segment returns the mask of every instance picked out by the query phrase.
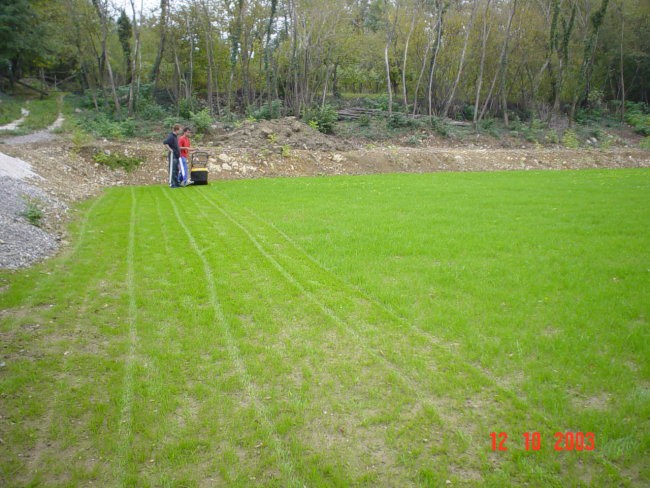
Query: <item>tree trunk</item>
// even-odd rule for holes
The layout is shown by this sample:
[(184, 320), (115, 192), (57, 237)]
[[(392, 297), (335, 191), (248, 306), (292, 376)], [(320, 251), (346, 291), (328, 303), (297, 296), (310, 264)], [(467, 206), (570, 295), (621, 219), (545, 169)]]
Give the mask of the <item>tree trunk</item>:
[(106, 68), (108, 74), (115, 107), (115, 112), (119, 117), (121, 112), (121, 107), (118, 95), (117, 94), (116, 85), (114, 79), (109, 57), (107, 52), (105, 51), (104, 55)]
[[(115, 108), (115, 112), (119, 117), (121, 110), (121, 108), (111, 67), (107, 49), (108, 26), (107, 17), (107, 3), (100, 3), (100, 0), (93, 0), (93, 5), (94, 5), (98, 15), (102, 32), (102, 39), (101, 44), (102, 50), (100, 58), (100, 66), (104, 68), (108, 74), (110, 86)], [(104, 73), (100, 71), (100, 78)]]
[(137, 75), (137, 62), (140, 50), (140, 30), (138, 26), (136, 13), (135, 2), (134, 0), (130, 0), (132, 12), (132, 19), (135, 42), (135, 49), (131, 60), (130, 73), (131, 82), (129, 87), (128, 108), (128, 112), (129, 116), (133, 116), (135, 112), (136, 102), (136, 97), (138, 96), (138, 92), (134, 88), (134, 84), (136, 83)]
[(443, 21), (445, 10), (444, 5), (442, 8), (439, 2), (437, 4), (438, 18), (436, 24), (436, 47), (432, 55), (429, 76), (428, 93), (429, 117), (433, 117), (434, 113), (433, 108), (433, 83), (438, 54), (441, 46), (443, 27)]
[(465, 57), (470, 35), (475, 17), (475, 13), (478, 5), (478, 0), (474, 0), (471, 14), (464, 42), (459, 62), (459, 65), (456, 78), (453, 84), (451, 92), (445, 104), (443, 111), (443, 117), (447, 117), (450, 107), (453, 102), (455, 95), (464, 67), (465, 61)]
[[(214, 114), (214, 65), (213, 48), (212, 27), (210, 15), (206, 2), (202, 0), (201, 3), (203, 18), (205, 22), (205, 42), (208, 66), (207, 73), (207, 95), (209, 111), (212, 117)], [(218, 90), (217, 93), (217, 114), (219, 113), (218, 100)]]
[(384, 57), (386, 72), (387, 81), (388, 103), (388, 108), (389, 116), (393, 115), (392, 114), (393, 94), (390, 73), (389, 48), (393, 41), (395, 34), (399, 11), (399, 1), (397, 7), (395, 14), (395, 19), (391, 27), (387, 29), (387, 37), (384, 52)]
[(487, 41), (489, 34), (489, 30), (487, 23), (487, 17), (489, 10), (491, 0), (487, 0), (483, 16), (482, 42), (479, 72), (477, 79), (477, 83), (473, 117), (474, 128), (478, 131), (478, 114), (480, 97), (483, 80), (484, 68), (486, 51)]
[(402, 79), (403, 97), (404, 109), (406, 113), (408, 110), (407, 87), (406, 84), (406, 77), (407, 61), (410, 39), (412, 35), (415, 25), (416, 16), (418, 12), (416, 8), (414, 8), (413, 14), (408, 35), (407, 36), (405, 43), (402, 68)]
[(194, 49), (193, 38), (192, 32), (190, 28), (189, 13), (186, 19), (186, 25), (187, 33), (189, 40), (189, 73), (186, 86), (186, 98), (193, 109), (192, 101), (193, 81), (193, 74), (194, 58), (193, 53)]
[(418, 103), (418, 97), (422, 79), (426, 68), (426, 63), (428, 59), (428, 55), (434, 41), (433, 36), (431, 36), (427, 41), (427, 43), (422, 61), (421, 67), (413, 98), (413, 108), (412, 115), (416, 115)]
[(577, 105), (588, 99), (591, 88), (591, 80), (593, 69), (594, 54), (597, 45), (598, 37), (608, 6), (610, 0), (602, 0), (601, 6), (590, 18), (590, 23), (592, 28), (591, 32), (585, 41), (583, 56), (583, 60), (578, 81), (578, 87), (575, 93), (571, 109), (570, 120), (574, 119), (575, 112)]
[(621, 103), (621, 122), (625, 121), (624, 120), (625, 114), (625, 102), (626, 96), (625, 89), (624, 66), (624, 42), (625, 20), (623, 9), (623, 4), (620, 8), (621, 20), (620, 45), (620, 55), (619, 59), (620, 75), (620, 89)]
[(155, 90), (159, 81), (159, 77), (160, 67), (164, 53), (167, 30), (167, 21), (169, 5), (169, 0), (161, 0), (160, 2), (161, 12), (159, 28), (160, 28), (160, 39), (157, 54), (150, 75), (150, 80), (153, 84)]
[(267, 25), (264, 58), (264, 67), (266, 82), (266, 94), (269, 113), (271, 113), (272, 105), (272, 88), (271, 84), (272, 80), (272, 76), (270, 58), (270, 53), (271, 33), (273, 29), (274, 18), (277, 6), (277, 0), (271, 0), (269, 20)]

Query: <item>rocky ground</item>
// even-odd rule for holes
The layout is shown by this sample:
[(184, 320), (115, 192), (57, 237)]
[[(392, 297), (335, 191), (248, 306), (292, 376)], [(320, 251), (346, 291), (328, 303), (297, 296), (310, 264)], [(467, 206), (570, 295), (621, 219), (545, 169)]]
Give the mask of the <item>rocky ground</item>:
[[(247, 122), (232, 131), (217, 128), (197, 146), (209, 153), (208, 171), (210, 181), (244, 178), (386, 173), (391, 172), (480, 171), (650, 167), (650, 151), (636, 148), (634, 135), (615, 148), (571, 150), (559, 147), (540, 147), (511, 139), (498, 140), (481, 136), (471, 140), (456, 141), (429, 136), (422, 139), (417, 147), (409, 147), (399, 140), (393, 141), (393, 145), (376, 146), (363, 141), (324, 135), (296, 119), (290, 117), (273, 121)], [(163, 184), (167, 181), (165, 151), (161, 143), (137, 140), (121, 142), (99, 141), (76, 146), (64, 136), (57, 136), (47, 131), (17, 138), (0, 138), (0, 175), (4, 181), (0, 187), (0, 203), (3, 209), (0, 225), (0, 267), (14, 268), (26, 265), (52, 254), (65, 239), (66, 224), (74, 213), (73, 203), (98, 194), (108, 186)], [(130, 174), (121, 169), (113, 170), (94, 161), (93, 155), (99, 152), (124, 154), (145, 161)], [(40, 229), (31, 225), (24, 215), (29, 201), (34, 202), (44, 211)]]

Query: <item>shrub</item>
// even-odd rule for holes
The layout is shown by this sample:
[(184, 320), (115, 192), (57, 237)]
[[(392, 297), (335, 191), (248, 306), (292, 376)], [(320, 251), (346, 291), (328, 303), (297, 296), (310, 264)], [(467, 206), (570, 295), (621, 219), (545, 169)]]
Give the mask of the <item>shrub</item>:
[(122, 121), (116, 120), (105, 113), (92, 111), (80, 116), (80, 120), (78, 124), (82, 129), (92, 134), (96, 137), (111, 139), (121, 139), (125, 137), (130, 137), (134, 135), (136, 130), (136, 121), (130, 118)]
[(545, 137), (547, 141), (553, 144), (559, 144), (559, 137), (557, 131), (553, 129), (552, 129), (548, 131), (547, 130)]
[(309, 125), (313, 127), (312, 122), (316, 123), (318, 131), (328, 134), (333, 134), (334, 123), (338, 120), (338, 115), (335, 109), (329, 105), (325, 105), (324, 107), (316, 107), (306, 110), (303, 115), (304, 120), (308, 121)]
[(93, 160), (101, 164), (103, 164), (113, 169), (120, 168), (120, 167), (124, 169), (128, 172), (133, 171), (142, 161), (141, 159), (130, 157), (116, 153), (113, 153), (105, 151), (99, 151), (93, 155)]
[(650, 136), (650, 106), (641, 102), (637, 103), (631, 102), (626, 102), (626, 108), (625, 121), (633, 127), (637, 133), (647, 136)]
[(189, 120), (191, 116), (192, 111), (198, 106), (198, 102), (193, 98), (189, 99), (181, 99), (178, 104), (179, 116), (185, 119)]
[(152, 120), (159, 121), (164, 119), (168, 114), (164, 108), (153, 101), (149, 100), (141, 100), (138, 104), (137, 112), (140, 117), (145, 120)]
[(565, 131), (562, 139), (562, 143), (567, 147), (572, 149), (576, 149), (580, 147), (580, 142), (575, 131), (570, 129)]
[(461, 114), (464, 120), (471, 121), (473, 120), (474, 114), (474, 106), (467, 104), (465, 105), (464, 105), (462, 109)]
[(406, 142), (409, 146), (417, 146), (421, 143), (421, 139), (417, 136), (415, 135), (411, 135)]
[(40, 228), (42, 221), (43, 213), (34, 200), (26, 197), (24, 198), (26, 205), (26, 209), (19, 214), (26, 218), (30, 224)]
[[(389, 100), (387, 95), (382, 95), (372, 98), (365, 98), (365, 105), (370, 108), (379, 109), (384, 111), (388, 111), (389, 107)], [(402, 105), (398, 104), (394, 98), (392, 105), (393, 111), (398, 111), (402, 109)]]
[(209, 109), (204, 109), (197, 113), (190, 112), (190, 117), (191, 122), (199, 133), (203, 133), (209, 130), (213, 122), (212, 118), (208, 110)]
[(268, 120), (280, 118), (281, 114), (281, 101), (276, 99), (271, 101), (270, 104), (266, 103), (259, 107), (259, 109), (255, 110), (250, 113), (250, 116), (257, 120), (261, 120), (263, 119)]
[(359, 117), (358, 121), (358, 125), (361, 127), (368, 127), (370, 124), (370, 118), (367, 114), (363, 114)]
[(411, 127), (418, 127), (419, 125), (417, 120), (400, 113), (393, 113), (388, 119), (387, 126), (392, 129)]
[(449, 127), (446, 122), (442, 119), (435, 117), (431, 117), (430, 124), (433, 130), (438, 134), (446, 138), (449, 134)]

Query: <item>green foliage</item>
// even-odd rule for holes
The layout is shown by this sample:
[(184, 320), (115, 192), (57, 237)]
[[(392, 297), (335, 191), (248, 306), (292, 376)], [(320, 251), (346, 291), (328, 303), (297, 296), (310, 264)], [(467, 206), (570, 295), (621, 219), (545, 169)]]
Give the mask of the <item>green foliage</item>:
[(123, 9), (122, 9), (117, 22), (117, 28), (119, 41), (124, 53), (125, 59), (125, 66), (127, 71), (129, 70), (131, 62), (131, 49), (130, 42), (132, 35), (132, 27), (131, 22)]
[(463, 119), (468, 121), (472, 121), (474, 116), (474, 106), (469, 104), (465, 104), (462, 109), (461, 114), (461, 115)]
[(138, 101), (137, 106), (137, 113), (138, 117), (144, 120), (159, 121), (163, 120), (165, 117), (169, 116), (169, 112), (163, 107), (151, 100), (146, 98)]
[(569, 129), (564, 132), (562, 139), (562, 142), (565, 147), (572, 149), (576, 149), (580, 147), (580, 142), (575, 131), (571, 129)]
[(89, 111), (79, 116), (81, 129), (91, 133), (96, 137), (111, 139), (122, 139), (126, 137), (131, 137), (135, 134), (136, 126), (136, 122), (132, 119), (128, 119), (120, 121), (116, 120), (110, 115), (103, 112)]
[(650, 136), (647, 136), (639, 142), (639, 147), (645, 149), (650, 149)]
[(100, 151), (93, 155), (93, 161), (103, 164), (113, 169), (122, 168), (128, 172), (132, 171), (142, 163), (142, 159), (127, 156), (116, 152)]
[(634, 103), (630, 102), (626, 104), (625, 121), (632, 126), (637, 133), (646, 136), (650, 135), (650, 106), (644, 103)]
[(281, 117), (281, 101), (276, 99), (271, 101), (269, 107), (269, 103), (265, 103), (255, 110), (249, 113), (249, 115), (256, 120), (269, 120), (276, 119)]
[(519, 127), (519, 129), (526, 141), (534, 143), (539, 143), (540, 141), (545, 135), (546, 124), (539, 119), (533, 118), (528, 125), (523, 124), (521, 125), (513, 124), (513, 128)]
[(213, 120), (207, 108), (195, 113), (190, 111), (190, 116), (189, 118), (197, 133), (204, 133), (210, 130)]
[(368, 115), (364, 114), (363, 114), (359, 117), (358, 121), (358, 125), (361, 127), (368, 127), (370, 124), (370, 118)]
[(421, 138), (417, 135), (412, 135), (407, 139), (406, 143), (410, 146), (417, 146), (421, 144)]
[(444, 137), (448, 137), (450, 133), (449, 126), (442, 118), (435, 117), (431, 117), (430, 122), (431, 128), (439, 135)]
[(71, 139), (74, 149), (78, 151), (80, 148), (90, 142), (91, 136), (86, 132), (85, 132), (79, 127), (75, 125), (72, 130)]
[(54, 123), (58, 116), (60, 108), (58, 97), (52, 96), (48, 98), (35, 100), (30, 101), (27, 107), (30, 112), (23, 124), (20, 127), (29, 131), (44, 129)]
[(419, 127), (419, 123), (417, 119), (408, 116), (400, 113), (392, 113), (389, 117), (387, 121), (387, 125), (389, 129), (408, 128), (412, 128)]
[(25, 201), (26, 207), (20, 214), (22, 216), (27, 219), (30, 224), (37, 227), (41, 227), (42, 223), (43, 212), (38, 205), (36, 200), (27, 197), (23, 197)]
[(500, 137), (499, 128), (498, 130), (497, 120), (493, 118), (487, 119), (482, 119), (479, 124), (479, 128), (481, 132), (486, 132), (492, 136), (496, 138)]
[(546, 132), (545, 137), (546, 141), (552, 144), (559, 144), (560, 139), (558, 134), (556, 130), (553, 129)]
[(305, 111), (303, 114), (303, 119), (307, 121), (311, 127), (313, 122), (316, 124), (319, 131), (326, 134), (333, 134), (334, 124), (338, 119), (337, 111), (330, 105), (327, 104), (323, 107), (314, 107)]
[[(366, 105), (370, 108), (377, 109), (384, 111), (389, 111), (389, 100), (388, 95), (383, 94), (375, 97), (366, 97), (365, 100)], [(392, 110), (395, 111), (400, 111), (403, 107), (393, 99)]]
[(16, 78), (20, 76), (22, 69), (40, 64), (47, 55), (45, 44), (46, 40), (43, 34), (43, 26), (37, 17), (33, 3), (28, 0), (0, 0), (0, 73), (10, 78)]
[(181, 99), (178, 104), (178, 108), (179, 116), (186, 120), (190, 120), (192, 112), (199, 105), (197, 100), (193, 97), (189, 99)]
[(21, 110), (22, 102), (19, 100), (7, 97), (0, 97), (0, 125), (4, 125), (9, 123), (20, 118), (21, 116)]

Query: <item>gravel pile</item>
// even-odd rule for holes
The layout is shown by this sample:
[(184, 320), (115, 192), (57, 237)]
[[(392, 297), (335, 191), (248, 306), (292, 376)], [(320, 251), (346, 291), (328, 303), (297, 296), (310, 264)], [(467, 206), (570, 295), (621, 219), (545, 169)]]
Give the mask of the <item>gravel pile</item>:
[[(59, 246), (60, 238), (40, 227), (44, 223), (45, 215), (50, 212), (64, 213), (68, 209), (65, 204), (50, 196), (39, 188), (20, 178), (28, 178), (35, 179), (28, 164), (0, 153), (0, 173), (2, 177), (0, 185), (0, 238), (0, 268), (13, 269), (28, 266), (55, 253)], [(34, 211), (33, 222), (28, 218), (27, 213), (30, 208)], [(37, 212), (43, 212), (43, 217), (38, 218)]]

